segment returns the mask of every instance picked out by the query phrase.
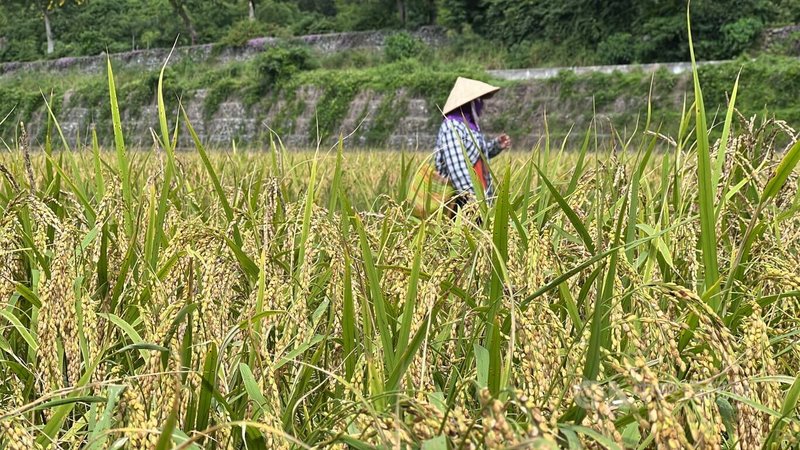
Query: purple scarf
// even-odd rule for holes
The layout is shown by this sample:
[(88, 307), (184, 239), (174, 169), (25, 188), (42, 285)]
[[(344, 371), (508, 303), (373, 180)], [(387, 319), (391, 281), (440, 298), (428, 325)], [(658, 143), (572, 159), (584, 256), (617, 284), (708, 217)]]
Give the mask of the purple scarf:
[(473, 114), (473, 105), (474, 107), (474, 113), (479, 116), (482, 112), (483, 104), (482, 99), (479, 98), (456, 109), (447, 114), (446, 113), (446, 118), (464, 123), (473, 131), (479, 132), (480, 130), (477, 119)]

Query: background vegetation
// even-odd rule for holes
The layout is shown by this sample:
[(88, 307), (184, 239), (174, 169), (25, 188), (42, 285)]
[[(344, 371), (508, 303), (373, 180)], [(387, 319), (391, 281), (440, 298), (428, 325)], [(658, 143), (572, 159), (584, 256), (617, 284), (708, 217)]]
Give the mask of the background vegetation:
[[(189, 105), (199, 90), (206, 90), (201, 104), (203, 120), (210, 121), (225, 101), (241, 101), (248, 116), (260, 121), (270, 114), (270, 126), (281, 136), (307, 133), (309, 145), (317, 139), (317, 119), (322, 137), (335, 137), (344, 118), (359, 111), (350, 111), (351, 101), (360, 93), (368, 90), (379, 96), (380, 103), (372, 114), (373, 124), (360, 143), (370, 147), (382, 147), (408, 112), (405, 102), (412, 98), (425, 99), (429, 107), (431, 127), (435, 128), (439, 115), (434, 106), (443, 104), (454, 79), (459, 75), (482, 79), (507, 87), (509, 107), (499, 108), (487, 123), (488, 129), (506, 131), (519, 141), (544, 132), (542, 110), (547, 109), (549, 132), (561, 138), (572, 126), (585, 127), (598, 112), (605, 127), (611, 122), (618, 131), (633, 130), (647, 110), (653, 80), (651, 103), (653, 122), (664, 124), (664, 131), (674, 131), (680, 122), (680, 109), (689, 80), (689, 74), (675, 74), (662, 70), (653, 75), (642, 72), (580, 75), (565, 71), (553, 79), (528, 82), (511, 82), (493, 79), (472, 56), (463, 57), (451, 48), (439, 49), (431, 48), (407, 34), (399, 33), (390, 38), (383, 51), (360, 50), (323, 55), (303, 46), (288, 44), (271, 47), (249, 60), (225, 63), (185, 59), (167, 66), (165, 76), (169, 81), (165, 95)], [(709, 115), (719, 115), (719, 106), (727, 102), (733, 82), (739, 74), (743, 91), (739, 94), (738, 109), (744, 116), (765, 115), (774, 116), (800, 128), (800, 105), (787, 93), (800, 91), (800, 61), (790, 57), (763, 55), (753, 59), (741, 58), (728, 63), (699, 67), (699, 75), (705, 86)], [(52, 106), (58, 114), (67, 96), (70, 104), (87, 108), (89, 118), (80, 131), (87, 145), (89, 123), (98, 123), (97, 132), (102, 144), (112, 143), (111, 127), (101, 125), (110, 115), (110, 109), (102, 88), (106, 82), (105, 75), (68, 71), (56, 73), (28, 72), (0, 77), (0, 111), (14, 111), (5, 123), (0, 124), (0, 136), (12, 143), (19, 123), (42, 119), (46, 98), (52, 93)], [(135, 118), (154, 104), (158, 71), (123, 66), (117, 72), (119, 97), (123, 100), (126, 117)], [(299, 92), (310, 87), (319, 90), (321, 97), (313, 106)], [(304, 130), (298, 126), (300, 117), (312, 114), (316, 105), (316, 116)], [(268, 141), (268, 130), (264, 127), (259, 138), (242, 144), (257, 145)], [(519, 92), (532, 92), (534, 96), (526, 103)], [(685, 100), (691, 103), (692, 95), (689, 91)], [(31, 136), (41, 141), (43, 135)]]
[[(688, 59), (687, 38), (683, 24), (684, 0), (619, 0), (611, 2), (572, 0), (553, 2), (541, 0), (241, 0), (4, 0), (0, 4), (0, 61), (29, 60), (70, 55), (93, 55), (104, 51), (117, 52), (145, 48), (170, 46), (179, 34), (178, 44), (222, 42), (227, 45), (239, 45), (249, 38), (263, 36), (288, 36), (324, 32), (384, 29), (414, 29), (426, 25), (444, 26), (460, 39), (463, 50), (475, 53), (491, 53), (499, 47), (506, 48), (502, 63), (507, 66), (522, 66), (671, 61)], [(796, 23), (800, 15), (800, 0), (696, 0), (693, 4), (697, 50), (706, 59), (733, 58), (752, 48), (764, 28)], [(52, 39), (48, 43), (45, 21), (50, 25)]]

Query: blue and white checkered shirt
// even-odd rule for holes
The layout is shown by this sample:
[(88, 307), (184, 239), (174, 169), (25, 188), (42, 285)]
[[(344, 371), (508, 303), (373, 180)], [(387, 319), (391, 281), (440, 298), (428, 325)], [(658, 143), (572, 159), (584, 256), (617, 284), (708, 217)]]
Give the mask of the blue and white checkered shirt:
[[(486, 137), (480, 132), (469, 129), (463, 122), (451, 119), (444, 119), (439, 131), (436, 144), (436, 170), (443, 176), (449, 179), (456, 191), (460, 194), (475, 194), (470, 175), (470, 171), (481, 156), (481, 152), (488, 159), (492, 158), (502, 151), (498, 138), (487, 142)], [(487, 199), (492, 199), (493, 191), (491, 178), (489, 175), (485, 194)], [(470, 159), (469, 165), (465, 162), (464, 153)]]

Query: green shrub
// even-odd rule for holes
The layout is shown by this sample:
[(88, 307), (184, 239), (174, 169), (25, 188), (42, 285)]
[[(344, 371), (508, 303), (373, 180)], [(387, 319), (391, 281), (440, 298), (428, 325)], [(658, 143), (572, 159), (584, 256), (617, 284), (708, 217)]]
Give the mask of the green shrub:
[(218, 44), (229, 47), (242, 47), (250, 40), (254, 38), (272, 35), (275, 31), (275, 27), (258, 21), (242, 20), (233, 25), (223, 37)]
[(287, 28), (298, 21), (303, 16), (303, 12), (299, 10), (296, 2), (292, 2), (281, 0), (260, 0), (256, 2), (256, 20), (260, 22), (276, 25)]
[(262, 93), (269, 91), (281, 83), (290, 79), (298, 72), (316, 68), (318, 64), (308, 47), (296, 45), (281, 44), (277, 46), (269, 48), (257, 57), (254, 62), (258, 78), (258, 82)]
[(448, 44), (444, 47), (437, 50), (438, 59), (444, 61), (451, 61), (454, 59), (467, 60), (486, 69), (499, 68), (505, 67), (506, 58), (508, 53), (505, 49), (507, 47), (482, 37), (475, 33), (469, 25), (464, 25), (460, 32), (449, 31), (447, 34), (448, 40)]
[(318, 87), (322, 94), (315, 107), (315, 121), (311, 121), (308, 131), (309, 135), (316, 137), (319, 129), (319, 138), (326, 139), (338, 130), (337, 128), (349, 111), (351, 102), (361, 89), (365, 88), (370, 78), (368, 74), (358, 70), (346, 71), (320, 71), (310, 72), (294, 81), (299, 85), (314, 85)]
[(392, 28), (396, 28), (401, 25), (396, 14), (394, 14), (394, 8), (392, 8), (391, 13), (387, 13), (387, 2), (384, 0), (360, 0), (356, 1), (348, 0), (346, 1), (336, 0), (336, 14), (335, 19), (337, 31), (361, 31)]
[(219, 108), (219, 105), (230, 97), (237, 90), (238, 86), (235, 80), (230, 78), (224, 78), (219, 80), (210, 87), (204, 100), (203, 108), (204, 118), (207, 120), (212, 118)]
[[(99, 54), (107, 50), (114, 52), (109, 47), (115, 43), (114, 40), (96, 30), (87, 29), (78, 34), (78, 43), (72, 46), (64, 45), (63, 50), (58, 52), (65, 56), (77, 54), (92, 55)], [(125, 48), (120, 50), (126, 50)]]
[(140, 79), (135, 79), (120, 86), (118, 94), (120, 98), (124, 101), (124, 106), (130, 113), (139, 113), (142, 106), (154, 103), (155, 96), (154, 89), (147, 80), (147, 76)]
[(367, 68), (377, 66), (383, 62), (383, 55), (379, 51), (368, 49), (352, 49), (352, 50), (336, 52), (324, 55), (319, 59), (320, 67), (328, 69)]
[(427, 49), (427, 44), (405, 32), (400, 32), (391, 35), (386, 38), (384, 45), (384, 51), (386, 59), (391, 62), (406, 59), (418, 57)]
[[(554, 67), (576, 65), (594, 65), (600, 62), (596, 52), (579, 42), (573, 41), (558, 44), (542, 40), (525, 41), (512, 45), (504, 57), (506, 65), (511, 68), (546, 67)], [(498, 44), (488, 47), (494, 55), (503, 56), (502, 52), (498, 50)]]
[(303, 15), (301, 19), (292, 26), (292, 34), (296, 35), (319, 34), (333, 32), (337, 30), (337, 25), (333, 19), (324, 15), (317, 13)]
[(604, 63), (611, 64), (626, 64), (631, 63), (637, 60), (636, 38), (629, 33), (616, 33), (609, 36), (598, 45), (597, 54)]
[(25, 61), (39, 58), (40, 50), (39, 42), (32, 38), (27, 39), (7, 39), (0, 47), (0, 61)]
[(760, 35), (763, 29), (763, 24), (760, 20), (750, 17), (746, 17), (725, 25), (721, 28), (723, 45), (729, 57), (737, 56), (752, 46), (752, 45)]
[(30, 91), (22, 87), (9, 86), (5, 87), (0, 86), (0, 98), (3, 98), (7, 109), (2, 112), (3, 117), (12, 112), (14, 113), (9, 117), (15, 119), (8, 122), (16, 126), (21, 121), (27, 122), (34, 111), (42, 106), (44, 102), (42, 93)]
[[(686, 18), (676, 15), (665, 17), (656, 17), (649, 20), (642, 25), (641, 36), (637, 35), (638, 39), (639, 55), (641, 60), (649, 62), (680, 61), (688, 60), (688, 53), (686, 25)], [(704, 59), (708, 56), (703, 53), (699, 53)]]
[(370, 146), (377, 148), (385, 147), (388, 139), (399, 123), (407, 111), (408, 102), (407, 98), (397, 98), (397, 91), (386, 92), (374, 115), (372, 124), (365, 134), (365, 143)]

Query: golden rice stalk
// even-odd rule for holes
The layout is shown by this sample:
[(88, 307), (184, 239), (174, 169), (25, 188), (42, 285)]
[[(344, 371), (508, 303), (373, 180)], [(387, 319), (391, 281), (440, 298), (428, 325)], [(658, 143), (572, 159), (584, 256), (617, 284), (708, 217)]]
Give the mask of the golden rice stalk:
[[(33, 435), (30, 430), (32, 426), (24, 414), (7, 418), (0, 421), (0, 442), (6, 442), (6, 449), (17, 450), (39, 449), (41, 447), (36, 444)], [(17, 376), (12, 373), (6, 377), (6, 381), (9, 385), (4, 386), (11, 389), (11, 394), (5, 398), (0, 398), (0, 406), (2, 406), (2, 410), (11, 410), (22, 406), (26, 403), (22, 393), (24, 385)]]
[(145, 405), (145, 400), (141, 392), (136, 386), (136, 381), (129, 381), (120, 401), (120, 406), (119, 410), (122, 414), (122, 423), (124, 423), (127, 431), (125, 433), (129, 439), (129, 444), (128, 448), (136, 450), (142, 450), (154, 448), (158, 440), (158, 434), (151, 431), (156, 427), (157, 423), (155, 420), (148, 420), (147, 413), (149, 409)]
[(800, 275), (783, 269), (772, 266), (767, 266), (761, 276), (762, 280), (774, 282), (779, 290), (782, 286), (784, 291), (793, 290), (800, 290)]
[[(725, 374), (730, 384), (730, 391), (741, 396), (749, 398), (753, 396), (751, 384), (740, 362), (737, 350), (738, 345), (730, 331), (712, 309), (699, 298), (694, 292), (676, 285), (662, 284), (656, 288), (664, 293), (666, 298), (681, 302), (698, 317), (699, 323), (693, 338), (713, 349), (713, 354), (725, 370)], [(739, 445), (744, 450), (759, 449), (765, 436), (758, 415), (758, 411), (747, 403), (738, 404), (737, 431)]]
[(589, 426), (607, 437), (611, 438), (615, 442), (621, 445), (623, 442), (622, 436), (616, 428), (615, 421), (616, 417), (610, 403), (614, 398), (608, 398), (607, 394), (599, 384), (595, 383), (582, 383), (573, 386), (574, 397), (577, 404), (581, 405), (587, 412), (587, 416), (586, 420)]
[(36, 443), (34, 438), (25, 426), (21, 419), (17, 418), (13, 418), (0, 422), (0, 442), (4, 442), (8, 445), (5, 448), (9, 450), (28, 450), (41, 448)]
[[(753, 313), (748, 317), (744, 319), (741, 326), (743, 331), (742, 342), (742, 352), (741, 357), (744, 376), (751, 378), (758, 376), (773, 376), (778, 374), (776, 364), (770, 342), (767, 325), (762, 318), (762, 311), (757, 302), (751, 302)], [(783, 400), (783, 396), (779, 384), (772, 382), (762, 382), (754, 385), (751, 397), (768, 408), (779, 410)], [(755, 444), (760, 445), (763, 438), (768, 434), (771, 427), (772, 419), (769, 415), (761, 412), (754, 412), (757, 420), (749, 426), (760, 427), (760, 433), (752, 433), (760, 435)]]
[(659, 448), (674, 450), (692, 447), (686, 439), (686, 434), (681, 424), (677, 421), (673, 412), (675, 405), (668, 400), (665, 392), (656, 374), (649, 368), (644, 359), (636, 357), (632, 365), (625, 360), (622, 366), (634, 393), (644, 405), (647, 411), (647, 416), (640, 418), (640, 427), (647, 430), (653, 435), (655, 444)]
[(76, 237), (77, 231), (73, 226), (68, 226), (57, 232), (53, 251), (54, 255), (50, 268), (50, 277), (43, 279), (39, 292), (39, 296), (42, 306), (39, 312), (38, 333), (40, 344), (38, 353), (40, 366), (46, 387), (57, 389), (63, 387), (64, 378), (61, 371), (61, 364), (58, 348), (58, 341), (62, 342), (67, 369), (66, 379), (67, 383), (77, 383), (80, 374), (81, 356), (79, 347), (76, 297), (73, 284), (77, 277), (76, 265), (74, 251), (77, 241)]
[(515, 356), (519, 365), (515, 371), (518, 386), (532, 405), (554, 411), (559, 401), (557, 395), (550, 395), (550, 390), (555, 386), (565, 388), (561, 383), (568, 378), (563, 363), (562, 347), (564, 339), (564, 331), (560, 324), (560, 320), (548, 306), (539, 302), (534, 302), (524, 311), (519, 311), (517, 315), (517, 335), (518, 343), (515, 347)]
[(713, 388), (710, 384), (713, 379), (719, 372), (714, 365), (714, 360), (709, 351), (705, 349), (693, 359), (693, 369), (691, 380), (696, 381), (704, 391), (694, 395), (692, 401), (693, 407), (687, 407), (687, 427), (691, 434), (694, 445), (698, 448), (713, 450), (721, 449), (723, 443), (722, 438), (725, 429), (720, 412), (715, 400), (715, 394)]
[(5, 308), (10, 297), (16, 289), (15, 284), (19, 277), (22, 270), (22, 263), (14, 230), (15, 222), (13, 215), (7, 214), (0, 223), (0, 308)]
[(498, 449), (505, 448), (516, 441), (516, 436), (505, 416), (505, 405), (497, 399), (492, 399), (488, 389), (484, 388), (480, 392), (479, 396), (483, 407), (483, 416), (481, 422), (483, 430), (483, 442), (487, 449)]

